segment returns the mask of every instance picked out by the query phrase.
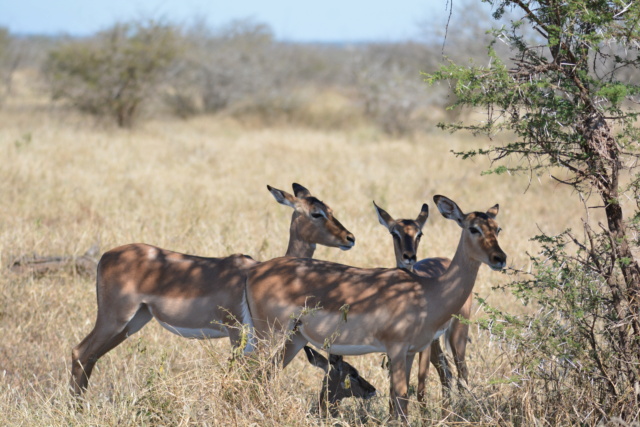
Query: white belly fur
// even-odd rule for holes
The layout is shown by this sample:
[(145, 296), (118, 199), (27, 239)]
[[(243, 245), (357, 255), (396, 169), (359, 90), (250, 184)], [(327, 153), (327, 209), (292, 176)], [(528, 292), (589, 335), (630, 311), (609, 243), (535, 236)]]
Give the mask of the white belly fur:
[(220, 326), (220, 329), (206, 328), (200, 329), (196, 329), (177, 327), (171, 325), (164, 322), (159, 321), (160, 325), (169, 331), (175, 334), (185, 338), (206, 339), (213, 339), (227, 337), (229, 336), (227, 329), (223, 326)]
[(441, 327), (436, 333), (434, 336), (433, 341), (435, 341), (439, 339), (448, 329), (451, 326), (452, 320), (449, 320), (443, 325)]
[[(329, 348), (325, 348), (325, 343), (316, 342), (310, 339), (304, 332), (304, 326), (300, 326), (299, 330), (306, 339), (312, 344), (318, 348), (324, 349), (332, 354), (339, 355), (359, 355), (377, 352), (386, 352), (386, 348), (381, 343), (371, 344), (350, 345), (346, 344), (332, 344)], [(432, 342), (438, 340), (447, 330), (451, 322), (449, 321), (444, 324), (441, 329), (437, 331), (432, 340)], [(430, 343), (421, 348), (410, 347), (410, 352), (422, 352)]]
[[(326, 349), (330, 354), (341, 355), (359, 355), (377, 352), (386, 352), (385, 348), (381, 346), (365, 345), (337, 345), (335, 344)], [(312, 343), (319, 348), (323, 348), (323, 343)]]
[(446, 332), (447, 328), (443, 328), (443, 329), (438, 330), (435, 335), (434, 334), (433, 341), (434, 341), (438, 340), (440, 337), (441, 336)]

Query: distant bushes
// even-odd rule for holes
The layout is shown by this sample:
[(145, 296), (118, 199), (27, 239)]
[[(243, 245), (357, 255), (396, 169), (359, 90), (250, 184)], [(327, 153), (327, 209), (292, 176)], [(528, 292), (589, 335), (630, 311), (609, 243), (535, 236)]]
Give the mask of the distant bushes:
[[(176, 114), (183, 116), (205, 112), (219, 112), (242, 100), (268, 90), (277, 78), (276, 73), (269, 69), (272, 62), (269, 57), (273, 42), (271, 30), (267, 26), (242, 21), (232, 24), (215, 34), (205, 25), (197, 25), (187, 31), (183, 36), (187, 45), (184, 56), (176, 65), (171, 84), (173, 90), (167, 95), (166, 100)], [(184, 106), (189, 106), (185, 112)]]
[(342, 128), (371, 122), (387, 134), (406, 135), (433, 126), (433, 106), (441, 107), (443, 91), (426, 88), (419, 72), (434, 69), (441, 58), (437, 47), (416, 43), (334, 45), (285, 43), (276, 41), (269, 26), (244, 19), (214, 30), (201, 22), (184, 29), (150, 21), (119, 24), (88, 39), (67, 40), (50, 50), (44, 68), (53, 99), (63, 101), (83, 112), (114, 121), (121, 127), (132, 127), (142, 111), (157, 113), (161, 111), (182, 118), (203, 114), (225, 114), (245, 123), (261, 125), (295, 125), (329, 129)]
[[(426, 111), (438, 97), (429, 95), (420, 75), (421, 70), (434, 68), (440, 57), (427, 44), (407, 43), (344, 46), (282, 43), (275, 41), (271, 30), (266, 26), (248, 21), (237, 21), (217, 31), (212, 31), (204, 26), (196, 26), (185, 34), (190, 48), (171, 84), (175, 87), (166, 99), (176, 115), (183, 116), (201, 113), (224, 112), (244, 121), (268, 124), (291, 123), (306, 126), (334, 128), (343, 127), (366, 120), (375, 123), (387, 134), (406, 135), (425, 128)], [(336, 95), (347, 100), (349, 105), (337, 102)]]
[(289, 44), (275, 41), (270, 27), (247, 20), (237, 21), (217, 30), (213, 30), (203, 25), (196, 25), (184, 33), (185, 41), (189, 47), (177, 67), (171, 83), (172, 89), (166, 96), (166, 102), (179, 117), (203, 113), (224, 113), (242, 121), (269, 125), (285, 123), (306, 124), (319, 122), (306, 115), (314, 112), (323, 113), (309, 107), (318, 100), (309, 97), (311, 93), (322, 96), (321, 91), (332, 93), (346, 86), (348, 77), (348, 55), (342, 48), (322, 46)]
[(369, 119), (378, 124), (385, 133), (393, 135), (407, 135), (426, 128), (429, 123), (430, 108), (438, 102), (438, 91), (429, 92), (419, 72), (436, 68), (441, 56), (431, 46), (417, 43), (397, 43), (395, 44), (377, 44), (367, 45), (359, 55), (353, 67), (354, 83), (358, 98), (362, 105), (364, 113)]
[(178, 55), (178, 35), (173, 27), (151, 22), (119, 24), (87, 40), (75, 40), (58, 47), (51, 51), (44, 68), (50, 83), (53, 98), (67, 101), (80, 110), (98, 116), (110, 117), (115, 120), (120, 127), (131, 127), (138, 116), (142, 105), (154, 97)]
[(4, 100), (11, 90), (11, 87), (13, 74), (19, 62), (19, 56), (13, 47), (13, 41), (7, 29), (0, 27), (0, 106), (2, 106)]

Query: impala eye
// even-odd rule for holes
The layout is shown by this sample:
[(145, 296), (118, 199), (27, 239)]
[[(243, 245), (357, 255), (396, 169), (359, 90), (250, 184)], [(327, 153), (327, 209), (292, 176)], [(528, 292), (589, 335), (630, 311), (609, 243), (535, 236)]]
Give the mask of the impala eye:
[(317, 219), (318, 218), (322, 218), (325, 216), (321, 213), (312, 213), (311, 215), (312, 217)]
[(480, 230), (478, 230), (478, 229), (474, 227), (470, 227), (469, 230), (471, 233), (472, 234), (480, 234)]

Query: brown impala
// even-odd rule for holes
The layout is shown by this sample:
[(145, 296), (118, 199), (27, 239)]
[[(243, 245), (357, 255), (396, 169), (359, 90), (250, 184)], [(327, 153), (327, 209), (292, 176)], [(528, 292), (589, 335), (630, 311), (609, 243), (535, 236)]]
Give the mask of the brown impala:
[[(278, 202), (294, 209), (291, 221), (289, 245), (285, 256), (300, 257), (313, 257), (317, 243), (322, 244), (323, 240), (318, 231), (324, 228), (317, 223), (329, 228), (342, 225), (336, 220), (334, 225), (328, 224), (328, 217), (335, 219), (332, 215), (332, 210), (326, 205), (311, 195), (309, 191), (301, 185), (294, 183), (293, 188), (295, 196), (269, 186), (267, 188)], [(341, 356), (330, 355), (329, 360), (306, 345), (304, 349), (310, 363), (324, 371), (326, 377), (319, 395), (319, 405), (322, 415), (326, 416), (328, 410), (332, 416), (337, 416), (337, 403), (347, 397), (355, 397), (367, 399), (376, 395), (376, 388), (358, 374), (357, 369), (343, 360)], [(346, 238), (355, 243), (353, 235), (347, 235)], [(305, 241), (296, 236), (307, 236)], [(316, 236), (315, 240), (310, 238)], [(346, 250), (350, 248), (340, 248)]]
[[(423, 217), (428, 207), (423, 205), (422, 210), (416, 220), (406, 219), (396, 220), (384, 210), (374, 203), (380, 223), (387, 228), (392, 236), (396, 261), (396, 266), (426, 277), (433, 277), (441, 275), (448, 267), (451, 262), (448, 258), (429, 258), (416, 262), (418, 249), (424, 223)], [(451, 385), (451, 375), (446, 357), (437, 338), (432, 344), (419, 354), (419, 364), (417, 397), (419, 402), (424, 402), (426, 380), (430, 360), (437, 369), (443, 389), (443, 397), (448, 398)], [(466, 347), (469, 327), (453, 317), (445, 333), (445, 338), (451, 350), (458, 372), (458, 377), (466, 383), (468, 379), (468, 371), (465, 360)], [(468, 320), (470, 316), (472, 298), (471, 294), (461, 309), (457, 314)]]
[(406, 422), (407, 406), (408, 376), (415, 354), (425, 349), (439, 335), (455, 313), (459, 312), (471, 293), (481, 262), (496, 270), (505, 269), (507, 257), (498, 244), (497, 237), (500, 230), (495, 220), (498, 210), (497, 205), (487, 211), (464, 214), (455, 202), (443, 196), (435, 196), (434, 201), (443, 216), (456, 221), (462, 230), (457, 250), (449, 267), (442, 275), (435, 277), (422, 277), (402, 269), (365, 269), (305, 258), (277, 258), (251, 267), (247, 284), (247, 298), (257, 335), (267, 336), (273, 328), (280, 332), (290, 334), (290, 339), (285, 345), (283, 363), (285, 367), (308, 342), (337, 355), (357, 355), (375, 352), (386, 352), (390, 362), (392, 391), (392, 400), (396, 416), (400, 414)]
[[(71, 392), (78, 396), (86, 389), (90, 375), (98, 359), (139, 330), (154, 317), (166, 329), (183, 337), (200, 339), (228, 337), (235, 348), (241, 343), (242, 325), (252, 325), (244, 295), (247, 268), (258, 263), (248, 256), (237, 254), (222, 258), (208, 258), (182, 254), (145, 244), (130, 244), (107, 251), (98, 263), (96, 287), (98, 310), (96, 323), (93, 330), (72, 350)], [(268, 188), (280, 203), (282, 198), (295, 209), (291, 224), (288, 255), (312, 256), (316, 243), (348, 250), (355, 242), (353, 235), (334, 217), (330, 208), (310, 195), (304, 187), (294, 183), (294, 189), (300, 198), (270, 187)], [(251, 339), (244, 351), (250, 350), (252, 343)]]

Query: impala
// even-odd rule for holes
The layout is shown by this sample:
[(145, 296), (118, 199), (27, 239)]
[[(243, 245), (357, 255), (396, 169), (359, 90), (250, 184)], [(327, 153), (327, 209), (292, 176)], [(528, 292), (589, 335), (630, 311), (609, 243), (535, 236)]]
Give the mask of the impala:
[[(208, 258), (183, 254), (145, 244), (138, 243), (118, 247), (103, 254), (98, 264), (96, 286), (98, 311), (94, 329), (72, 350), (71, 389), (73, 394), (80, 395), (86, 388), (91, 374), (97, 360), (140, 329), (154, 317), (167, 330), (182, 337), (203, 339), (229, 337), (232, 346), (237, 347), (242, 341), (242, 325), (252, 325), (244, 292), (247, 268), (259, 263), (248, 256), (237, 254), (221, 258)], [(295, 197), (285, 192), (267, 187), (280, 203), (290, 204), (295, 209), (291, 224), (288, 255), (311, 256), (316, 243), (348, 250), (356, 243), (353, 235), (334, 217), (330, 208), (310, 195), (304, 187), (294, 183), (294, 189), (300, 197)], [(249, 352), (253, 343), (250, 339), (244, 350)]]
[[(317, 244), (332, 245), (326, 239), (333, 235), (324, 230), (339, 231), (342, 226), (333, 215), (331, 208), (316, 198), (304, 187), (294, 182), (293, 187), (294, 195), (267, 185), (268, 189), (279, 203), (294, 208), (291, 221), (289, 244), (285, 256), (312, 258)], [(330, 355), (328, 360), (323, 356), (306, 345), (304, 349), (310, 363), (324, 370), (326, 377), (319, 395), (319, 406), (323, 415), (326, 416), (327, 408), (332, 416), (337, 416), (337, 404), (344, 398), (353, 397), (368, 399), (376, 395), (376, 388), (360, 376), (356, 368), (343, 360), (342, 356)], [(355, 238), (349, 232), (344, 238), (355, 245)], [(345, 251), (350, 247), (339, 247)], [(307, 239), (300, 239), (299, 236), (305, 236)]]
[(334, 263), (304, 258), (278, 258), (253, 266), (248, 273), (247, 298), (256, 333), (260, 336), (267, 336), (272, 330), (289, 335), (283, 354), (283, 368), (308, 343), (338, 355), (359, 355), (374, 352), (386, 352), (390, 363), (392, 392), (391, 398), (395, 415), (400, 415), (406, 422), (408, 377), (415, 354), (425, 349), (440, 334), (453, 315), (459, 311), (471, 294), (481, 262), (497, 271), (506, 267), (506, 255), (499, 246), (497, 239), (499, 228), (495, 220), (498, 210), (497, 204), (486, 212), (463, 213), (455, 202), (443, 196), (435, 196), (434, 200), (439, 210), (446, 218), (455, 220), (462, 229), (458, 247), (449, 267), (442, 275), (435, 277), (422, 277), (402, 269), (362, 269)]
[[(424, 268), (429, 267), (428, 271), (419, 271), (413, 270), (417, 260), (417, 250), (422, 234), (422, 229), (428, 218), (428, 205), (424, 204), (416, 220), (408, 219), (395, 220), (374, 202), (380, 223), (388, 229), (393, 238), (396, 266), (422, 275), (434, 276), (442, 274), (449, 265), (450, 260), (443, 258), (436, 258), (428, 260), (422, 260), (419, 264)], [(448, 390), (450, 373), (448, 369), (447, 362), (437, 340), (419, 355), (420, 366), (418, 388), (418, 401), (424, 401), (425, 385), (428, 369), (428, 359), (424, 358), (429, 354), (439, 359), (432, 361), (437, 368), (443, 385), (443, 393)], [(342, 356), (334, 356), (332, 361), (337, 364)], [(333, 388), (328, 390), (328, 400), (332, 399)]]
[[(388, 229), (393, 238), (394, 251), (396, 260), (396, 266), (423, 276), (439, 276), (447, 269), (451, 261), (447, 258), (428, 258), (417, 262), (417, 252), (425, 221), (423, 218), (427, 208), (425, 204), (416, 220), (406, 219), (396, 220), (383, 209), (374, 203), (379, 221), (384, 227)], [(448, 398), (451, 386), (451, 375), (446, 357), (443, 352), (439, 340), (435, 340), (432, 344), (419, 354), (419, 364), (417, 397), (420, 402), (424, 402), (426, 378), (428, 373), (429, 361), (436, 367), (443, 389), (443, 397)], [(465, 360), (466, 346), (468, 339), (468, 325), (453, 317), (445, 333), (445, 339), (452, 353), (458, 372), (459, 378), (466, 383), (468, 379), (468, 371)], [(472, 301), (471, 294), (457, 315), (469, 320)]]
[(366, 399), (373, 397), (376, 393), (376, 388), (360, 376), (358, 372), (354, 367), (343, 360), (342, 356), (334, 355), (329, 354), (329, 360), (308, 346), (304, 347), (308, 361), (313, 365), (322, 369), (325, 373), (325, 379), (319, 397), (319, 406), (323, 416), (327, 416), (327, 407), (332, 417), (338, 416), (337, 407), (337, 403), (341, 400), (348, 397), (358, 397)]

